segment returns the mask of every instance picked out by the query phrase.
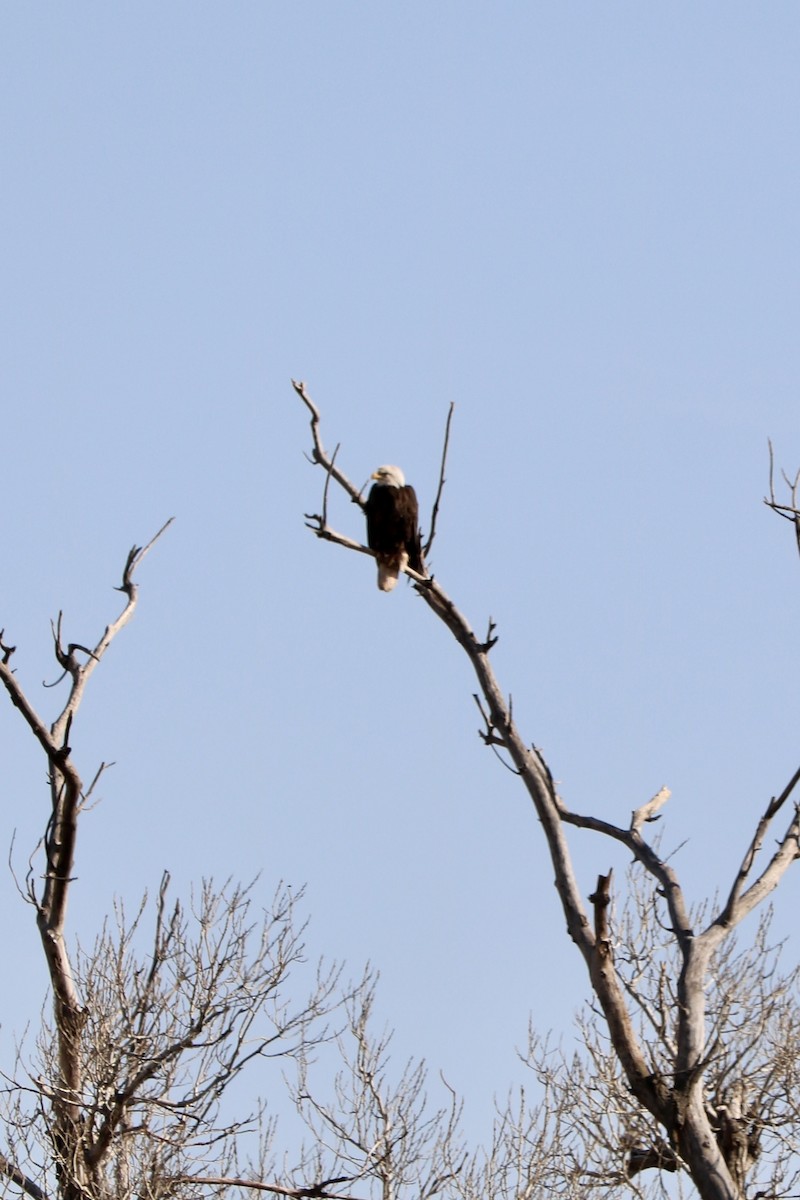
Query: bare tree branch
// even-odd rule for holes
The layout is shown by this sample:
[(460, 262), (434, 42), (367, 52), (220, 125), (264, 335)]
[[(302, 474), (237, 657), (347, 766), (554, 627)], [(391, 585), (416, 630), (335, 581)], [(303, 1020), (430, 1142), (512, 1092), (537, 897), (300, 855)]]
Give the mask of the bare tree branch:
[[(666, 787), (633, 812), (628, 829), (601, 819), (569, 812), (554, 788), (552, 772), (540, 752), (523, 741), (488, 659), (492, 639), (481, 645), (467, 621), (436, 579), (418, 579), (409, 571), (419, 595), (450, 631), (471, 661), (483, 700), (475, 696), (486, 726), (480, 737), (494, 752), (504, 748), (529, 793), (546, 838), (568, 931), (585, 959), (593, 989), (606, 1019), (614, 1050), (632, 1094), (665, 1132), (692, 1176), (703, 1200), (741, 1200), (743, 1181), (738, 1144), (739, 1118), (711, 1116), (704, 1101), (704, 1082), (708, 1067), (705, 995), (710, 965), (734, 926), (774, 888), (798, 853), (799, 828), (797, 811), (767, 866), (746, 891), (745, 885), (769, 823), (800, 780), (800, 771), (777, 800), (773, 800), (758, 826), (733, 885), (726, 907), (699, 932), (693, 927), (675, 871), (642, 833), (669, 797)], [(626, 990), (616, 970), (608, 928), (611, 876), (601, 876), (594, 898), (597, 929), (593, 932), (577, 886), (565, 834), (565, 824), (593, 830), (620, 842), (656, 881), (667, 906), (671, 932), (681, 965), (676, 980), (677, 1025), (670, 1076), (652, 1072), (625, 1000)], [(797, 507), (800, 474), (790, 482), (792, 507), (776, 504), (771, 459), (769, 506), (795, 520), (800, 546), (800, 511)], [(319, 411), (314, 407), (315, 462), (330, 470), (319, 439)], [(646, 1148), (640, 1161), (650, 1164), (668, 1160)], [(324, 535), (344, 546), (348, 540), (328, 529)], [(346, 481), (341, 485), (352, 494), (353, 485)]]
[(0, 1173), (4, 1175), (26, 1195), (35, 1200), (48, 1200), (47, 1193), (41, 1188), (4, 1155), (0, 1153)]
[(795, 475), (793, 479), (789, 478), (785, 471), (781, 472), (783, 480), (789, 491), (790, 504), (780, 504), (777, 500), (774, 482), (774, 452), (771, 440), (769, 440), (769, 498), (764, 498), (764, 503), (778, 515), (793, 522), (798, 550), (800, 553), (800, 469)]
[(758, 879), (743, 894), (743, 889), (771, 822), (790, 796), (800, 780), (799, 767), (780, 795), (772, 798), (758, 824), (733, 884), (726, 904), (719, 917), (720, 921), (727, 925), (732, 925), (738, 922), (763, 900), (770, 891), (777, 887), (784, 873), (795, 859), (800, 856), (800, 822), (797, 805), (789, 825), (770, 861)]
[(320, 415), (318, 409), (307, 394), (304, 382), (292, 380), (292, 386), (310, 413), (313, 444), (311, 455), (311, 461), (324, 467), (350, 497), (352, 501), (364, 511), (365, 503), (360, 490), (355, 487), (333, 463), (324, 450), (320, 434)]
[(445, 482), (445, 473), (449, 442), (451, 423), (455, 405), (451, 402), (448, 410), (437, 491), (432, 510), (429, 535), (423, 549), (423, 562), (427, 559), (435, 537), (436, 525), (442, 493)]

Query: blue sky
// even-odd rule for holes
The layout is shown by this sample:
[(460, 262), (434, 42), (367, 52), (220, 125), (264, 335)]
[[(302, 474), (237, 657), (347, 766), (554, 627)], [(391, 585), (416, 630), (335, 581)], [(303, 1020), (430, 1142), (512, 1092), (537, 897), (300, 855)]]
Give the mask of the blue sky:
[[(370, 561), (315, 542), (301, 514), (319, 509), (322, 481), (302, 457), (310, 444), (306, 417), (288, 382), (302, 377), (323, 412), (323, 435), (359, 485), (380, 462), (399, 462), (430, 511), (448, 403), (456, 403), (446, 495), (433, 560), (438, 578), (479, 630), (491, 614), (500, 629), (494, 664), (526, 736), (544, 749), (568, 805), (621, 821), (665, 782), (674, 792), (663, 825), (691, 898), (727, 885), (758, 812), (796, 768), (797, 560), (790, 531), (765, 510), (768, 436), (787, 469), (800, 465), (800, 245), (800, 11), (795, 4), (317, 3), (289, 3), (7, 6), (0, 24), (4, 543), (0, 615), (33, 700), (52, 716), (49, 619), (63, 607), (70, 641), (92, 642), (112, 615), (124, 556), (174, 514), (175, 524), (141, 569), (141, 608), (93, 680), (73, 746), (86, 777), (100, 759), (116, 761), (83, 831), (71, 915), (86, 940), (117, 892), (131, 902), (168, 867), (181, 890), (203, 875), (261, 877), (265, 899), (279, 877), (308, 887), (309, 950), (381, 968), (381, 1012), (396, 1029), (397, 1055), (421, 1054), (464, 1094), (476, 1133), (514, 1077), (528, 1019), (563, 1033), (586, 992), (581, 965), (565, 935), (536, 821), (524, 794), (479, 743), (468, 663), (408, 588), (380, 596)], [(44, 766), (11, 709), (0, 716), (5, 772), (0, 840), (23, 866), (45, 820)], [(31, 917), (6, 877), (0, 896), (22, 983), (2, 1026), (2, 1040), (40, 1007), (44, 977)], [(586, 894), (618, 853), (584, 834), (573, 842)], [(778, 927), (788, 932), (799, 899), (796, 875), (778, 893)], [(330, 516), (343, 531), (361, 537), (359, 513), (336, 498)]]

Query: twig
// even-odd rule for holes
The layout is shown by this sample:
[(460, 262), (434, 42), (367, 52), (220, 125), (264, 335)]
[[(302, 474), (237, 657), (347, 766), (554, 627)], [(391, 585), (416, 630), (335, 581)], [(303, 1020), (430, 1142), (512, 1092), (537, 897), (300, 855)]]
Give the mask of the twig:
[(445, 478), (445, 472), (449, 441), (451, 423), (454, 409), (454, 402), (450, 402), (446, 424), (438, 487), (432, 511), (429, 537), (423, 549), (423, 558), (427, 559), (434, 540), (436, 529), (436, 524)]
[(327, 505), (328, 493), (331, 475), (340, 446), (338, 442), (330, 461), (330, 466), (326, 473), (326, 479), (323, 494), (322, 527), (327, 529)]
[(774, 449), (771, 439), (768, 439), (769, 461), (769, 482), (770, 498), (773, 504), (775, 501), (774, 478)]
[(800, 553), (800, 509), (798, 505), (800, 498), (800, 469), (792, 480), (788, 477), (785, 471), (781, 472), (784, 482), (789, 490), (791, 503), (787, 505), (778, 504), (776, 497), (774, 482), (774, 452), (771, 440), (768, 440), (769, 452), (769, 499), (765, 498), (764, 503), (778, 515), (794, 523), (797, 546)]
[(2, 659), (3, 663), (7, 664), (13, 654), (16, 650), (16, 646), (6, 645), (4, 641), (5, 631), (4, 629), (0, 629), (0, 652), (2, 652)]
[(129, 553), (124, 571), (122, 584), (116, 590), (124, 592), (130, 597), (135, 586), (132, 582), (134, 572), (140, 563), (157, 541), (173, 522), (175, 518), (171, 516), (143, 548), (134, 545)]
[(485, 744), (491, 746), (507, 746), (505, 740), (495, 734), (496, 727), (490, 716), (486, 711), (477, 693), (473, 693), (473, 698), (480, 712), (486, 726), (486, 730), (479, 730), (479, 735)]
[(95, 788), (104, 772), (115, 764), (112, 762), (108, 762), (103, 761), (98, 768), (88, 788), (85, 788), (79, 803), (79, 811), (83, 811), (87, 809)]
[(488, 654), (497, 642), (499, 636), (495, 633), (497, 626), (490, 615), (488, 622), (487, 633), (485, 640), (479, 647), (481, 653)]
[(16, 838), (16, 828), (12, 833), (11, 841), (9, 847), (7, 865), (15, 886), (20, 897), (27, 903), (31, 903), (30, 886), (29, 878), (30, 874), (30, 868), (26, 876), (26, 889), (23, 889), (17, 875), (13, 860), (13, 855)]

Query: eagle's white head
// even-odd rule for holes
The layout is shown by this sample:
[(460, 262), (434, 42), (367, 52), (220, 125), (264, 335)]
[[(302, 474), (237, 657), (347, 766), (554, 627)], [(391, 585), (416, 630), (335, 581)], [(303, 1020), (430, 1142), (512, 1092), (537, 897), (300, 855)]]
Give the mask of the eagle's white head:
[(405, 477), (403, 472), (398, 466), (392, 465), (382, 465), (374, 472), (371, 477), (379, 485), (400, 488), (405, 487)]

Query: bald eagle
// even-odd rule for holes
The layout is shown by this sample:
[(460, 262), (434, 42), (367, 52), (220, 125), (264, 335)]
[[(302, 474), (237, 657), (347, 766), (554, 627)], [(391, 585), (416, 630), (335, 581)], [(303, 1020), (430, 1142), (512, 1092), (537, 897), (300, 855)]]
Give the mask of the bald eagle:
[(418, 503), (414, 489), (405, 483), (403, 471), (398, 466), (380, 466), (371, 477), (375, 482), (367, 498), (366, 509), (368, 545), (375, 553), (378, 564), (378, 588), (386, 593), (395, 587), (400, 573), (407, 566), (420, 573), (424, 572), (418, 521)]

